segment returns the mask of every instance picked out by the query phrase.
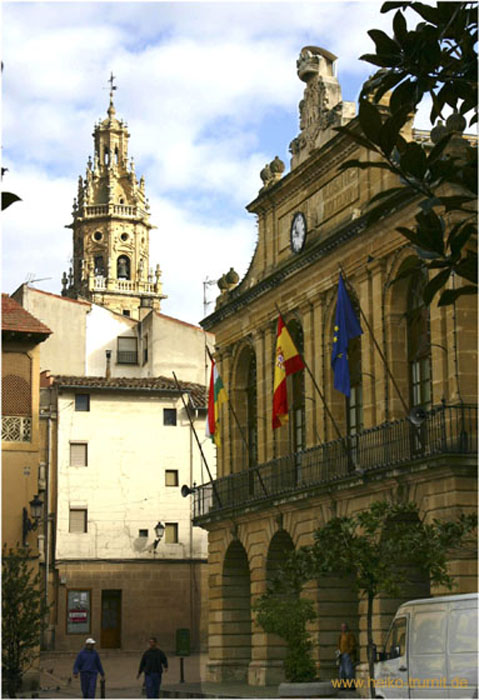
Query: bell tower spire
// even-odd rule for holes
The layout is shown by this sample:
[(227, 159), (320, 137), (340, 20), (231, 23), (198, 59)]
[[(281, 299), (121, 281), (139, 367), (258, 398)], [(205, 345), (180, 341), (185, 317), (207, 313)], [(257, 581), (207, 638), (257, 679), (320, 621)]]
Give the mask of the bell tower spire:
[(150, 223), (149, 204), (145, 194), (144, 178), (137, 179), (133, 159), (129, 160), (128, 149), (129, 134), (127, 124), (117, 118), (113, 97), (117, 86), (112, 72), (109, 79), (110, 89), (110, 99), (106, 118), (94, 125), (94, 157), (88, 159), (85, 177), (79, 176), (77, 197), (74, 201), (72, 214), (73, 222), (67, 228), (73, 229), (73, 274), (63, 278), (63, 295), (78, 298), (83, 298), (134, 318), (140, 318), (139, 306), (160, 309), (160, 302), (166, 296), (162, 294), (161, 271), (158, 264), (154, 275), (149, 266), (149, 235), (154, 226)]

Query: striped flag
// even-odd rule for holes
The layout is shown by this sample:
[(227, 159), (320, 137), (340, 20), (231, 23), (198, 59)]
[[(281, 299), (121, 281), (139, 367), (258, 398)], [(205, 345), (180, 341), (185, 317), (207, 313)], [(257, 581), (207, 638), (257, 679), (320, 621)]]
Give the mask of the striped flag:
[(221, 378), (219, 374), (214, 360), (212, 359), (208, 401), (208, 413), (206, 425), (206, 436), (211, 438), (217, 447), (221, 444), (220, 433), (220, 407), (228, 398)]
[(286, 379), (288, 375), (293, 374), (305, 368), (305, 366), (301, 356), (295, 346), (281, 315), (278, 319), (277, 336), (275, 357), (274, 376), (273, 415), (273, 429), (280, 427), (288, 421), (288, 409), (287, 388)]

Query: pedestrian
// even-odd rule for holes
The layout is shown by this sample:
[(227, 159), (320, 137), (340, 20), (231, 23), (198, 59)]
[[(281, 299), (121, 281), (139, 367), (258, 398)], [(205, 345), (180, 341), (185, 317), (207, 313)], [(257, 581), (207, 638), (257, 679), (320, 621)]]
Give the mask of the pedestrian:
[(144, 671), (147, 698), (159, 698), (159, 694), (161, 683), (163, 669), (168, 672), (168, 663), (167, 658), (163, 651), (157, 647), (157, 638), (153, 636), (149, 638), (149, 648), (144, 653), (141, 659), (137, 676), (137, 680)]
[(95, 698), (97, 675), (99, 672), (102, 680), (106, 679), (98, 652), (94, 649), (95, 641), (92, 637), (86, 639), (85, 644), (85, 648), (77, 655), (73, 669), (73, 676), (77, 679), (79, 672), (83, 698)]
[(357, 644), (355, 636), (349, 629), (347, 623), (342, 623), (338, 644), (339, 658), (339, 678), (342, 680), (353, 680), (355, 677), (354, 664), (356, 660), (357, 648)]

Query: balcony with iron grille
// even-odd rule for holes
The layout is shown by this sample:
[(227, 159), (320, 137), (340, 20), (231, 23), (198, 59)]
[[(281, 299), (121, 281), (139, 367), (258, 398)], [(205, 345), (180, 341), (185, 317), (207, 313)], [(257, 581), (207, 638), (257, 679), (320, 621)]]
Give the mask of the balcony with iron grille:
[(442, 405), (429, 411), (420, 425), (414, 425), (406, 418), (388, 422), (346, 438), (339, 439), (296, 452), (218, 479), (194, 488), (194, 523), (198, 525), (250, 510), (255, 510), (285, 500), (306, 498), (316, 491), (337, 486), (346, 487), (368, 479), (378, 479), (395, 470), (404, 471), (411, 467), (432, 463), (441, 458), (467, 457), (465, 462), (475, 469), (477, 454), (477, 406), (463, 404), (451, 406)]

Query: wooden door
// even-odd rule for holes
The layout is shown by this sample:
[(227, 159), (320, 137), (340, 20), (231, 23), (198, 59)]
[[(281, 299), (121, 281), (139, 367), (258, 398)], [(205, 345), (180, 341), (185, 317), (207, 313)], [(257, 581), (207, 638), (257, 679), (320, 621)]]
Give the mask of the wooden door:
[(101, 638), (100, 642), (102, 648), (121, 648), (121, 606), (122, 590), (102, 590)]

